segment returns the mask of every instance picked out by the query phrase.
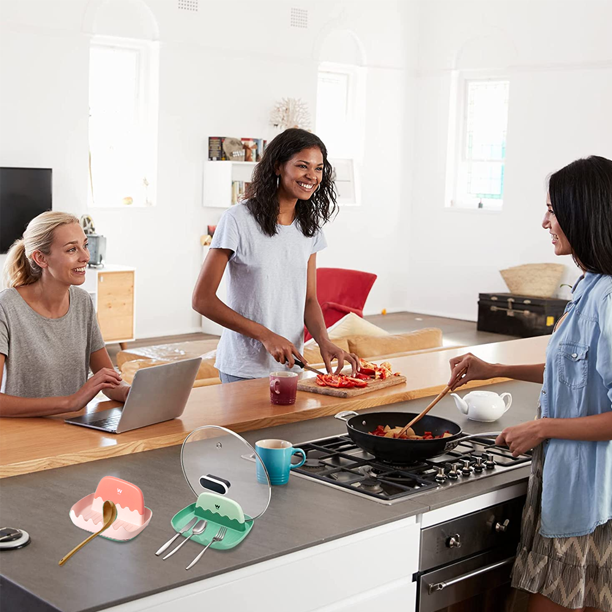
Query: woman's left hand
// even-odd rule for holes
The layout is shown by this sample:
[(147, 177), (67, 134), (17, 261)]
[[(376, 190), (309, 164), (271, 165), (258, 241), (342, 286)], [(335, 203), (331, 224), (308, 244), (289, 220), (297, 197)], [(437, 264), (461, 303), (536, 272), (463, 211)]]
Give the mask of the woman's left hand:
[(339, 374), (344, 366), (345, 362), (351, 363), (352, 371), (352, 375), (355, 376), (358, 370), (359, 359), (357, 355), (347, 352), (335, 345), (330, 341), (325, 341), (319, 344), (319, 349), (323, 358), (327, 371), (331, 374), (333, 370), (331, 363), (333, 359), (337, 359), (337, 365), (335, 374)]
[(513, 456), (516, 456), (534, 448), (543, 442), (547, 438), (543, 433), (543, 422), (546, 419), (539, 419), (504, 429), (501, 434), (496, 438), (496, 445), (504, 445), (508, 446)]

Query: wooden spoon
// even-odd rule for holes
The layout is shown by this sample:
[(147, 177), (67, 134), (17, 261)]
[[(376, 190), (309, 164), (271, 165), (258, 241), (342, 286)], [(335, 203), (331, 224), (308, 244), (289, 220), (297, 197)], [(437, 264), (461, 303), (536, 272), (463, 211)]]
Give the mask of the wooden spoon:
[[(398, 433), (396, 437), (399, 438), (403, 435), (405, 435), (408, 430), (409, 429), (432, 409), (453, 387), (448, 384), (429, 405), (418, 415), (411, 421)], [(464, 376), (467, 371), (467, 367), (459, 372), (454, 382)]]
[(61, 567), (68, 559), (90, 541), (110, 527), (117, 517), (117, 509), (113, 501), (104, 501), (103, 508), (103, 520), (104, 522), (102, 528), (97, 532), (93, 534), (72, 550), (58, 562)]

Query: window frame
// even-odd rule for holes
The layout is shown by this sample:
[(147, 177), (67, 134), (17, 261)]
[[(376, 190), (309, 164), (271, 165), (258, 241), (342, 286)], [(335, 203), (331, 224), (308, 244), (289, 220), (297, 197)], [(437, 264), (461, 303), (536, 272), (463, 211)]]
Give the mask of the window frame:
[[(137, 53), (137, 84), (134, 102), (136, 106), (137, 122), (144, 137), (139, 147), (145, 156), (144, 168), (146, 173), (144, 178), (148, 181), (146, 189), (146, 200), (136, 201), (129, 205), (120, 202), (114, 203), (106, 202), (96, 203), (93, 192), (91, 164), (89, 168), (87, 209), (132, 209), (151, 208), (157, 204), (157, 167), (158, 143), (159, 74), (159, 43), (154, 41), (101, 35), (95, 35), (90, 38), (89, 53), (93, 48), (114, 49), (125, 51), (132, 51)], [(88, 149), (91, 156), (91, 146), (90, 125), (88, 121)], [(91, 62), (89, 72), (88, 84), (91, 78)]]
[[(336, 151), (330, 150), (328, 145), (329, 160), (335, 170), (335, 160), (343, 164), (350, 163), (350, 168), (349, 172), (352, 176), (350, 191), (353, 197), (344, 198), (338, 197), (338, 206), (354, 207), (361, 205), (361, 189), (360, 178), (362, 170), (365, 145), (365, 111), (366, 89), (366, 72), (364, 68), (355, 64), (350, 64), (322, 61), (318, 63), (317, 76), (317, 89), (321, 73), (341, 74), (348, 76), (347, 97), (347, 127), (354, 135), (351, 139), (352, 143), (346, 150)], [(317, 133), (319, 133), (318, 114), (318, 91), (317, 94)], [(322, 138), (325, 143), (325, 133)]]
[(483, 206), (473, 199), (468, 200), (469, 196), (462, 188), (461, 183), (465, 184), (465, 176), (467, 172), (467, 167), (470, 162), (466, 157), (467, 143), (468, 114), (469, 108), (468, 101), (470, 84), (476, 82), (503, 82), (508, 84), (508, 104), (506, 116), (506, 143), (507, 141), (509, 112), (510, 108), (510, 91), (511, 81), (507, 72), (455, 71), (452, 76), (451, 83), (451, 109), (449, 123), (449, 134), (447, 184), (445, 203), (445, 209), (459, 211), (481, 211), (502, 212), (505, 192), (507, 153), (506, 145), (504, 160), (470, 160), (472, 161), (501, 161), (503, 170), (502, 197), (498, 199), (481, 199)]

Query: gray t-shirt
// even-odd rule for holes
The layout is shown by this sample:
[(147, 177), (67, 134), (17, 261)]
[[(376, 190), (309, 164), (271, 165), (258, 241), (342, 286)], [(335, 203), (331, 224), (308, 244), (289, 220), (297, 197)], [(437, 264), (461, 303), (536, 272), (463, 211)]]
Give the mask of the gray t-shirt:
[(1, 391), (9, 395), (34, 398), (72, 395), (86, 383), (89, 371), (90, 354), (105, 346), (98, 325), (93, 303), (88, 293), (79, 287), (70, 286), (70, 303), (68, 311), (63, 317), (55, 319), (46, 318), (36, 312), (28, 305), (15, 288), (10, 288), (0, 292), (0, 352), (6, 356)]
[[(227, 305), (241, 315), (262, 325), (292, 342), (302, 352), (308, 261), (310, 256), (327, 246), (323, 233), (319, 231), (312, 237), (306, 237), (295, 222), (288, 226), (278, 225), (278, 233), (271, 237), (263, 233), (252, 215), (244, 204), (238, 204), (225, 212), (217, 227), (210, 247), (233, 250), (226, 271), (228, 276)], [(226, 374), (247, 378), (267, 377), (270, 372), (285, 369), (266, 350), (260, 342), (228, 329), (224, 329), (218, 347), (215, 367)]]

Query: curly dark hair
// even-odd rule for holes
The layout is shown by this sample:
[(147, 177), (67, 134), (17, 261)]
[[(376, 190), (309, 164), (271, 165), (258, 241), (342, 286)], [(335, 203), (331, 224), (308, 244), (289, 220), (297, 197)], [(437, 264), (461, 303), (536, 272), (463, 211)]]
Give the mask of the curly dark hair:
[(327, 149), (319, 137), (303, 129), (290, 128), (275, 137), (268, 145), (261, 160), (255, 168), (252, 181), (247, 189), (247, 207), (265, 234), (273, 237), (277, 232), (277, 220), (279, 212), (279, 203), (277, 195), (277, 180), (276, 169), (302, 150), (314, 147), (319, 148), (323, 156), (323, 169), (322, 178), (318, 188), (308, 200), (297, 200), (295, 218), (303, 234), (308, 237), (314, 236), (317, 231), (337, 213), (337, 195), (332, 176), (333, 169), (327, 158)]
[(572, 255), (577, 264), (588, 271), (606, 275), (612, 275), (612, 161), (603, 157), (592, 156), (572, 162), (549, 177), (549, 191), (552, 207), (556, 217), (572, 248)]

